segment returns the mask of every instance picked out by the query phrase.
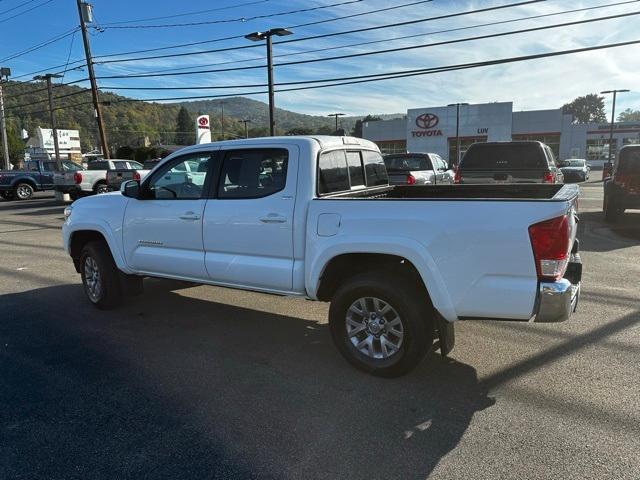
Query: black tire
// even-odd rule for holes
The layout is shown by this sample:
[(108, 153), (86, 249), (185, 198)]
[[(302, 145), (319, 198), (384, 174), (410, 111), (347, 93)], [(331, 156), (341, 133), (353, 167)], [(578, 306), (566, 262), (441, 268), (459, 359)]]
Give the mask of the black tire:
[(0, 195), (4, 200), (9, 201), (13, 200), (14, 198), (14, 192), (12, 191), (2, 191), (1, 193), (0, 191)]
[(31, 199), (34, 193), (34, 188), (30, 184), (26, 183), (20, 183), (15, 186), (14, 192), (14, 196), (19, 200), (26, 200)]
[[(103, 241), (94, 241), (86, 244), (81, 252), (80, 263), (81, 276), (85, 292), (90, 302), (100, 309), (111, 309), (121, 304), (123, 298), (119, 275), (119, 271), (113, 259), (107, 244)], [(92, 286), (96, 279), (94, 272), (97, 267), (98, 275), (98, 287), (97, 289)]]
[[(410, 280), (403, 275), (391, 272), (373, 271), (356, 275), (345, 282), (337, 291), (332, 299), (329, 312), (329, 324), (333, 339), (339, 351), (354, 366), (373, 375), (384, 377), (397, 377), (409, 372), (421, 362), (432, 347), (434, 334), (433, 311), (424, 289), (416, 287), (415, 280)], [(387, 304), (397, 313), (401, 322), (403, 334), (401, 341), (394, 337), (390, 325), (394, 322), (395, 312), (389, 312), (383, 315), (387, 323), (379, 337), (367, 329), (350, 336), (347, 329), (348, 317), (357, 322), (367, 316), (349, 312), (355, 302), (362, 298), (378, 299), (382, 301), (382, 305)], [(374, 358), (376, 354), (383, 355), (382, 339), (385, 335), (397, 344), (400, 347), (384, 358)], [(358, 342), (366, 341), (367, 336), (371, 339), (370, 347), (366, 349), (369, 353), (364, 353), (352, 343), (351, 337)], [(371, 299), (368, 310), (375, 310)]]
[(76, 201), (80, 197), (79, 193), (75, 192), (70, 192), (69, 195), (72, 201)]
[(605, 195), (604, 199), (604, 203), (603, 207), (605, 220), (608, 223), (614, 223), (618, 221), (623, 213), (624, 213), (624, 209), (618, 206), (616, 202), (609, 197), (610, 196)]
[(99, 182), (99, 183), (95, 185), (94, 190), (95, 194), (101, 194), (108, 193), (109, 189), (107, 184), (103, 182)]

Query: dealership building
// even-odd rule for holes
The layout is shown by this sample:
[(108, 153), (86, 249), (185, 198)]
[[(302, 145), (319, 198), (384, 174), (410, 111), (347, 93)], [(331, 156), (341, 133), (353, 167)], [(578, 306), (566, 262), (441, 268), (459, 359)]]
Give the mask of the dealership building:
[[(363, 137), (376, 143), (384, 153), (421, 152), (438, 153), (441, 157), (456, 161), (456, 126), (458, 126), (461, 155), (475, 142), (531, 140), (544, 142), (552, 149), (558, 159), (584, 158), (595, 163), (608, 159), (610, 123), (575, 124), (572, 115), (563, 113), (561, 109), (514, 112), (511, 101), (480, 104), (460, 105), (459, 122), (456, 105), (409, 109), (406, 116), (397, 119), (364, 122), (363, 127)], [(617, 149), (626, 144), (640, 143), (640, 122), (619, 122), (614, 124), (613, 149), (614, 157)]]

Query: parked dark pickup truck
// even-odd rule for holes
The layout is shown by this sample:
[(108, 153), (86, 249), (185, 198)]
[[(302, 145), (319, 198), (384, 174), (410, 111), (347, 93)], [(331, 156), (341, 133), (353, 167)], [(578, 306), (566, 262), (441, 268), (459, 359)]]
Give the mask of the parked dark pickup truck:
[[(50, 160), (44, 161), (26, 161), (24, 170), (0, 170), (0, 196), (6, 200), (14, 200), (12, 199), (25, 200), (30, 199), (35, 191), (53, 190), (54, 185), (53, 176), (58, 170), (56, 161)], [(70, 172), (82, 170), (81, 166), (70, 161), (62, 161), (63, 172)]]
[(499, 142), (475, 143), (468, 149), (456, 171), (455, 183), (470, 184), (523, 183), (548, 183), (552, 184), (563, 183), (563, 174), (556, 164), (553, 153), (549, 147), (543, 143), (535, 141), (516, 141), (514, 142)]

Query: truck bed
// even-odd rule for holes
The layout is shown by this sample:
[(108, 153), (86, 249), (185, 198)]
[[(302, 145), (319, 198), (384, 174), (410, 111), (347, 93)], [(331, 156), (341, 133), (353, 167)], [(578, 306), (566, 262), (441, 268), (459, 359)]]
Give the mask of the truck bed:
[(578, 185), (548, 184), (475, 184), (462, 185), (404, 186), (389, 186), (322, 196), (321, 199), (341, 199), (394, 200), (417, 200), (421, 199), (440, 200), (470, 200), (523, 201), (568, 201), (578, 196), (579, 190)]

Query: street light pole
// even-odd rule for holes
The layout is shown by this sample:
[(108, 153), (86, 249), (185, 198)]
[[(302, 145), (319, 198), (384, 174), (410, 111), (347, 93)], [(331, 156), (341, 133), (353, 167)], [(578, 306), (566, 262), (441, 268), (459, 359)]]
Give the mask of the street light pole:
[(34, 77), (34, 80), (42, 80), (46, 81), (47, 87), (48, 99), (50, 116), (50, 120), (54, 145), (54, 149), (56, 160), (57, 170), (62, 173), (62, 162), (60, 155), (59, 145), (57, 132), (56, 119), (53, 101), (52, 82), (52, 78), (59, 78), (62, 76), (58, 74), (46, 74)]
[(344, 113), (332, 113), (334, 114), (329, 114), (326, 116), (331, 117), (335, 117), (335, 133), (337, 136), (338, 132), (338, 117), (342, 116), (346, 116), (345, 115)]
[(275, 120), (275, 104), (274, 85), (273, 70), (272, 47), (272, 36), (282, 36), (291, 35), (293, 32), (285, 28), (274, 28), (264, 32), (254, 32), (244, 36), (251, 41), (259, 41), (266, 40), (267, 54), (267, 65), (268, 87), (269, 115), (269, 126), (270, 136), (275, 136), (276, 129)]
[(224, 101), (220, 101), (221, 109), (221, 132), (222, 140), (225, 140), (224, 121)]
[(612, 145), (613, 141), (614, 126), (615, 120), (615, 109), (616, 103), (617, 93), (625, 93), (631, 91), (627, 89), (618, 89), (614, 90), (611, 90), (599, 92), (602, 94), (613, 94), (612, 116), (611, 116), (608, 155), (608, 163), (613, 165), (612, 155), (613, 151)]
[(460, 105), (470, 105), (467, 103), (462, 102), (462, 103), (449, 104), (448, 106), (456, 106), (456, 166), (460, 164), (461, 157), (460, 152), (461, 148), (460, 141), (459, 129), (460, 117)]
[(0, 127), (2, 131), (2, 137), (3, 151), (6, 169), (9, 170), (11, 169), (9, 154), (8, 141), (6, 126), (2, 85), (3, 80), (8, 80), (8, 78), (11, 74), (11, 70), (3, 66), (0, 70), (0, 123), (1, 123)]

